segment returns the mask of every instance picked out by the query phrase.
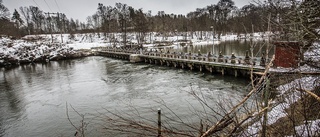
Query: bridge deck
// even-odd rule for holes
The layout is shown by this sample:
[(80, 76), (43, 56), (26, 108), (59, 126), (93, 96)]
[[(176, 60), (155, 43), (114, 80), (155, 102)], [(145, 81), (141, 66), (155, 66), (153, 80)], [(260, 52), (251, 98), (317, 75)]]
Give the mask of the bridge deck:
[(255, 66), (239, 64), (224, 63), (220, 62), (216, 62), (202, 61), (190, 59), (191, 60), (186, 59), (174, 58), (161, 57), (155, 56), (143, 55), (139, 55), (140, 57), (152, 59), (162, 60), (166, 60), (174, 62), (184, 63), (188, 63), (201, 65), (212, 66), (220, 67), (231, 68), (237, 69), (250, 70), (252, 68), (254, 70), (259, 71), (263, 71), (266, 69), (263, 67), (259, 66)]
[(138, 57), (139, 61), (134, 62), (144, 62), (148, 63), (165, 65), (170, 66), (186, 68), (190, 68), (191, 70), (195, 69), (199, 69), (200, 71), (207, 70), (211, 72), (217, 72), (222, 73), (223, 76), (226, 73), (230, 73), (233, 75), (237, 76), (240, 74), (244, 75), (248, 75), (251, 70), (255, 72), (262, 72), (265, 70), (265, 66), (257, 65), (256, 60), (258, 59), (244, 59), (240, 58), (220, 57), (216, 56), (196, 55), (177, 54), (167, 53), (145, 53), (141, 54), (137, 51), (128, 52), (128, 51), (124, 52), (118, 51), (99, 51), (98, 53), (99, 55), (128, 60), (132, 60), (131, 56)]

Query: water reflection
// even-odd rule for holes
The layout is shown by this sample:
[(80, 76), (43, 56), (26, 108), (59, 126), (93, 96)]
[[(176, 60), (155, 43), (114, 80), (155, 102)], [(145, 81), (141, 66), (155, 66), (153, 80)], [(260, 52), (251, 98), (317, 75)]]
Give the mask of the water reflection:
[[(249, 51), (251, 57), (251, 51), (253, 52), (253, 56), (256, 57), (261, 57), (262, 52), (266, 52), (267, 46), (267, 45), (266, 41), (262, 41), (244, 40), (236, 40), (234, 41), (223, 41), (219, 44), (213, 45), (201, 45), (177, 46), (166, 48), (165, 49), (165, 50), (169, 50), (172, 52), (197, 53), (200, 51), (201, 54), (206, 54), (209, 52), (214, 53), (212, 54), (218, 55), (220, 50), (224, 56), (225, 55), (229, 56), (233, 53), (237, 56), (245, 56), (247, 50), (248, 51)], [(269, 49), (270, 56), (274, 54), (274, 50), (272, 45)]]
[(0, 85), (0, 113), (1, 117), (0, 118), (0, 136), (2, 136), (5, 132), (8, 127), (9, 126), (5, 124), (9, 122), (14, 122), (22, 117), (24, 109), (25, 109), (24, 102), (23, 93), (19, 92), (20, 89), (21, 79), (16, 72), (17, 71), (11, 70), (3, 70), (2, 72), (1, 70)]

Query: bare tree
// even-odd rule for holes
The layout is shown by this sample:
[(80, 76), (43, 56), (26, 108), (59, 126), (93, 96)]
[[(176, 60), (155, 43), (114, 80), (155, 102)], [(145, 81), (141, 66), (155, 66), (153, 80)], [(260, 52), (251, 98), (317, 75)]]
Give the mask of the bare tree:
[(31, 6), (29, 7), (30, 11), (29, 9), (31, 16), (31, 18), (35, 25), (35, 33), (40, 33), (42, 32), (43, 22), (44, 20), (44, 16), (43, 11), (42, 11), (37, 7)]
[(117, 14), (118, 23), (119, 23), (121, 31), (123, 34), (123, 45), (126, 46), (127, 38), (127, 29), (129, 22), (130, 17), (129, 10), (130, 7), (127, 4), (117, 3), (116, 2), (115, 11)]
[(2, 0), (0, 0), (0, 33), (4, 35), (5, 34), (7, 34), (13, 30), (10, 31), (10, 29), (13, 29), (13, 24), (10, 22), (9, 17), (9, 13), (10, 15), (8, 8), (4, 5), (2, 4)]
[(28, 24), (26, 24), (28, 31), (29, 36), (32, 32), (33, 34), (33, 23), (32, 23), (30, 11), (28, 7), (20, 7), (19, 9), (24, 18), (25, 22)]
[(3, 4), (3, 0), (0, 0), (0, 17), (1, 19), (6, 18), (10, 17), (9, 16), (9, 12), (8, 8), (4, 5)]

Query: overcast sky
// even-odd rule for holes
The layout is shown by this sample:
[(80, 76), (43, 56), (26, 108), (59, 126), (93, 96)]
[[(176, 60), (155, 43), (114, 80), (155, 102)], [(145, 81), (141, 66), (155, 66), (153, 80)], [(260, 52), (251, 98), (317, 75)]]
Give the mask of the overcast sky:
[[(18, 9), (22, 6), (38, 6), (42, 10), (46, 12), (61, 12), (66, 14), (68, 18), (78, 19), (81, 21), (86, 21), (86, 17), (93, 15), (97, 11), (98, 3), (101, 3), (105, 5), (114, 7), (115, 3), (120, 2), (128, 5), (136, 9), (142, 8), (144, 12), (151, 10), (154, 16), (158, 11), (164, 11), (169, 14), (173, 13), (176, 14), (181, 14), (185, 15), (190, 12), (196, 10), (196, 8), (202, 8), (212, 4), (217, 4), (219, 0), (3, 0), (3, 4), (9, 9), (11, 14), (13, 13), (14, 9)], [(236, 6), (239, 7), (249, 4), (253, 0), (234, 0)]]

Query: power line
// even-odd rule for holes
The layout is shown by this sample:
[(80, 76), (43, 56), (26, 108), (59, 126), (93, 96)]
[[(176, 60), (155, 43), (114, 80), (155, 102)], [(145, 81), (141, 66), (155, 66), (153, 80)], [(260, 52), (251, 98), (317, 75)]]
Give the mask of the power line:
[[(61, 12), (60, 6), (59, 5), (57, 1), (55, 0), (55, 2), (58, 8), (59, 12)], [(68, 8), (64, 8), (64, 10), (63, 8), (64, 12), (70, 13)]]
[(40, 9), (40, 7), (35, 1), (35, 0), (32, 1), (35, 3)]
[(54, 0), (56, 4), (56, 5), (58, 8), (59, 12), (61, 12), (60, 8), (56, 0)]
[(44, 0), (50, 11), (52, 12), (51, 8), (50, 7), (46, 1), (47, 0)]

